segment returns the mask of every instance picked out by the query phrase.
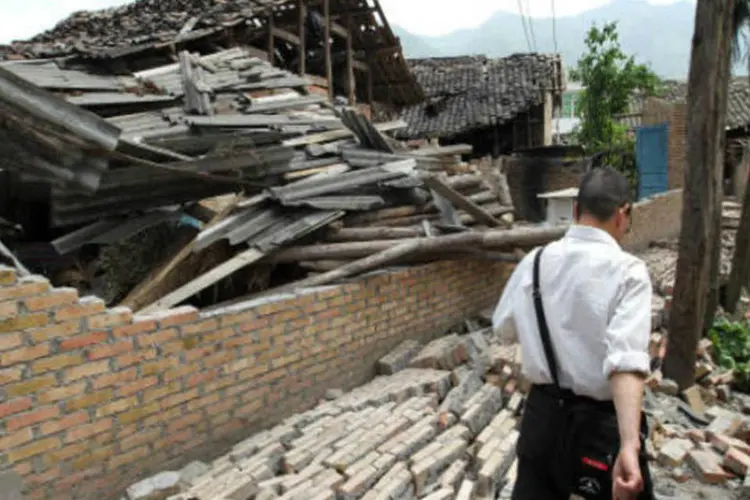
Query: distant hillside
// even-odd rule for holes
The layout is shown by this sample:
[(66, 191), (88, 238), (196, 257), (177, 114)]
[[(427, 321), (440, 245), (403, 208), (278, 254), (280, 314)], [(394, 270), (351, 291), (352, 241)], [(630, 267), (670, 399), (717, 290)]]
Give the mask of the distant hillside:
[[(618, 20), (620, 40), (625, 52), (635, 55), (639, 62), (647, 62), (661, 77), (683, 79), (688, 75), (692, 34), (694, 23), (694, 4), (685, 0), (669, 5), (653, 5), (643, 0), (616, 0), (606, 6), (577, 15), (557, 19), (557, 44), (566, 66), (573, 66), (585, 49), (584, 42), (586, 33), (593, 23), (601, 24)], [(451, 56), (471, 54), (483, 54), (493, 57), (501, 57), (517, 52), (529, 52), (520, 15), (503, 12), (498, 12), (476, 29), (457, 31), (444, 36), (432, 37), (414, 35), (397, 26), (392, 27), (402, 42), (406, 57), (413, 58)], [(550, 52), (554, 50), (552, 19), (533, 19), (537, 51)], [(736, 72), (746, 73), (747, 65), (745, 61), (737, 65)]]

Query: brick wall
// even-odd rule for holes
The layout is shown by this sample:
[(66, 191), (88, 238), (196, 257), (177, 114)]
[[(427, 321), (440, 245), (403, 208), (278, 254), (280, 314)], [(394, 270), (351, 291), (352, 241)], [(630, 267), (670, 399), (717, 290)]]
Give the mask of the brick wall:
[(668, 123), (668, 185), (669, 189), (675, 189), (682, 188), (684, 183), (684, 169), (687, 163), (687, 105), (685, 101), (671, 102), (655, 98), (649, 98), (644, 104), (642, 120), (643, 125), (655, 125), (663, 123)]
[(495, 302), (507, 276), (507, 266), (483, 262), (444, 262), (377, 275), (349, 284), (316, 290), (302, 295), (266, 299), (214, 315), (202, 314), (191, 308), (181, 308), (151, 317), (133, 317), (128, 309), (106, 309), (98, 298), (79, 298), (74, 290), (53, 288), (41, 277), (18, 278), (10, 268), (0, 267), (0, 470), (12, 470), (24, 477), (27, 499), (118, 498), (124, 487), (153, 472), (179, 466), (194, 458), (210, 458), (258, 429), (315, 404), (328, 388), (349, 389), (371, 378), (375, 360), (406, 338), (427, 340)]
[(635, 204), (633, 210), (633, 220), (631, 230), (623, 245), (630, 250), (638, 250), (646, 248), (651, 243), (659, 240), (677, 238), (680, 232), (683, 201), (682, 189), (676, 189), (644, 199)]

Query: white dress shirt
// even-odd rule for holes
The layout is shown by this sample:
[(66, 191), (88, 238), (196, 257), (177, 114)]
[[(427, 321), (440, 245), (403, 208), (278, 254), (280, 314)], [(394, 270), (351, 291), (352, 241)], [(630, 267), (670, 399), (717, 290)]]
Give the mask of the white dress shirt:
[[(556, 355), (560, 385), (579, 395), (610, 401), (612, 396), (608, 381), (611, 373), (624, 371), (648, 373), (650, 369), (648, 346), (651, 329), (652, 285), (646, 265), (642, 260), (624, 251), (607, 232), (587, 226), (575, 225), (570, 227), (563, 238), (547, 245), (541, 257), (540, 270), (540, 290), (553, 348)], [(518, 340), (521, 345), (523, 375), (534, 384), (552, 384), (537, 323), (532, 296), (532, 274), (534, 258), (538, 250), (533, 250), (520, 262), (509, 279), (493, 316), (493, 329), (506, 343)]]

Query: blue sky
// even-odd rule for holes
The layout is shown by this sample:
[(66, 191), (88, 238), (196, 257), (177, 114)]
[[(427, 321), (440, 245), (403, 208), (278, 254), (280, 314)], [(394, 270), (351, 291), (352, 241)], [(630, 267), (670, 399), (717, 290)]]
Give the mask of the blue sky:
[[(447, 0), (380, 0), (390, 22), (397, 24), (416, 34), (425, 35), (441, 35), (457, 29), (470, 28), (481, 23), (497, 10), (518, 12), (518, 0), (461, 0), (462, 9), (457, 9)], [(0, 43), (6, 43), (15, 39), (24, 39), (50, 28), (73, 12), (79, 10), (91, 10), (126, 4), (124, 0), (0, 0)], [(611, 0), (556, 0), (555, 5), (557, 16), (571, 15), (606, 4)], [(523, 0), (522, 4), (528, 7), (531, 15), (537, 17), (550, 17), (552, 0)], [(677, 0), (647, 0), (656, 4), (673, 3)]]

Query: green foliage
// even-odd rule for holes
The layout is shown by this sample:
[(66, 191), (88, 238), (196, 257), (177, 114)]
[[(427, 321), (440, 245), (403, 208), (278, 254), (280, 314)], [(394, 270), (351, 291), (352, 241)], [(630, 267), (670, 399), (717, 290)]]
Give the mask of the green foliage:
[(584, 115), (579, 137), (582, 144), (597, 150), (610, 148), (612, 144), (621, 139), (621, 132), (616, 125), (614, 117), (626, 111), (632, 97), (637, 93), (653, 95), (659, 82), (658, 77), (645, 65), (636, 63), (632, 56), (627, 56), (620, 47), (616, 22), (604, 24), (601, 29), (594, 25), (590, 30), (584, 43), (589, 51), (580, 58), (571, 76), (582, 83), (585, 89), (582, 93), (580, 102)]
[(715, 360), (719, 365), (734, 372), (734, 382), (737, 388), (745, 392), (750, 391), (750, 324), (746, 321), (732, 321), (725, 318), (716, 321), (709, 332), (709, 337), (712, 341)]
[(636, 63), (634, 57), (625, 55), (620, 46), (617, 30), (617, 22), (605, 24), (601, 29), (594, 25), (589, 31), (585, 43), (588, 51), (579, 60), (571, 74), (571, 78), (582, 83), (584, 88), (579, 99), (579, 106), (582, 112), (582, 122), (577, 132), (578, 140), (589, 152), (594, 153), (605, 151), (612, 151), (611, 158), (604, 158), (607, 163), (629, 175), (633, 181), (637, 177), (634, 156), (634, 140), (625, 126), (619, 125), (615, 119), (617, 115), (626, 113), (632, 98), (638, 94), (647, 96), (655, 94), (660, 78), (645, 65)]

